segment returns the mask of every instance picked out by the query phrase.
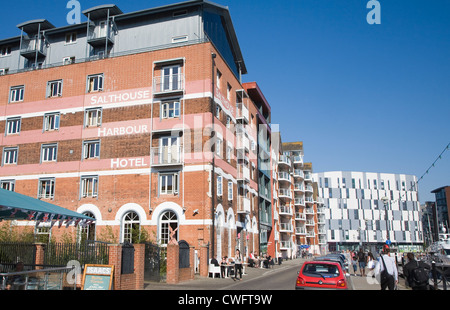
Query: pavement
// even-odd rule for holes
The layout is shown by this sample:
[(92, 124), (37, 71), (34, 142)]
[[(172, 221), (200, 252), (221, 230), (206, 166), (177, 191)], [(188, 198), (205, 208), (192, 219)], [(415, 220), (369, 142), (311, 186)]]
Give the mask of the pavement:
[[(195, 276), (194, 280), (187, 281), (176, 284), (159, 283), (151, 282), (146, 282), (144, 286), (144, 290), (221, 290), (232, 289), (233, 282), (230, 278), (226, 279), (218, 278), (207, 278), (196, 275)], [(275, 265), (269, 269), (263, 268), (245, 268), (245, 273), (241, 282), (245, 282), (246, 280), (258, 278), (273, 272), (281, 271), (282, 269), (293, 268), (298, 265), (298, 271), (306, 259), (297, 258), (292, 260), (283, 260), (282, 265)], [(357, 275), (352, 274), (348, 277), (350, 290), (380, 290), (380, 286), (376, 280), (371, 274), (367, 275), (368, 270), (366, 268), (366, 276), (364, 277), (360, 276), (359, 271)], [(410, 290), (405, 285), (404, 279), (400, 277), (398, 286), (397, 287), (398, 290)]]

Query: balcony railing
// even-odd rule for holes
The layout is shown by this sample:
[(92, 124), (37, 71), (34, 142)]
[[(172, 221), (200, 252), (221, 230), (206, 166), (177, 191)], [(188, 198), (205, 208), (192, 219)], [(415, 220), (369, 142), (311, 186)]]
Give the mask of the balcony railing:
[(236, 105), (237, 109), (237, 113), (236, 118), (237, 120), (241, 120), (245, 123), (248, 124), (249, 122), (249, 111), (247, 107), (242, 103), (239, 103)]
[(295, 220), (304, 221), (306, 221), (306, 215), (302, 213), (297, 212), (295, 216)]
[(299, 163), (303, 163), (303, 156), (297, 155), (295, 157), (294, 155), (292, 159), (294, 163), (294, 164)]
[(167, 75), (157, 76), (153, 78), (153, 94), (156, 95), (167, 94), (180, 93), (184, 92), (185, 76), (181, 73), (177, 74), (171, 74)]
[(296, 205), (304, 206), (305, 204), (304, 199), (302, 198), (295, 198), (294, 203)]
[(294, 174), (293, 172), (294, 177), (304, 178), (304, 174), (302, 170), (300, 169), (294, 169)]
[(287, 198), (292, 199), (292, 195), (290, 190), (289, 189), (285, 189), (281, 188), (279, 190), (279, 197), (282, 198)]
[(238, 164), (237, 167), (237, 177), (238, 181), (245, 181), (249, 182), (250, 180), (250, 169), (242, 164)]
[(278, 175), (278, 180), (280, 181), (284, 180), (285, 181), (292, 182), (292, 180), (290, 174), (287, 172), (279, 172)]
[(108, 45), (110, 45), (114, 44), (115, 38), (115, 36), (114, 31), (110, 30), (111, 31), (107, 31), (106, 27), (104, 28), (97, 27), (95, 28), (90, 28), (88, 32), (88, 36), (87, 39), (88, 43), (94, 47), (103, 47), (106, 45), (106, 41), (108, 41)]
[(285, 155), (280, 155), (279, 158), (279, 164), (282, 163), (280, 164), (284, 164), (286, 165), (291, 166), (291, 162), (289, 157)]
[(315, 221), (313, 219), (310, 219), (306, 220), (306, 225), (309, 226), (314, 226), (315, 225)]
[(152, 165), (177, 165), (182, 163), (182, 147), (180, 146), (164, 146), (162, 147), (156, 147), (151, 149), (151, 161)]
[(292, 215), (292, 208), (288, 206), (280, 206), (279, 211), (280, 209), (279, 214), (282, 215)]
[(240, 150), (244, 149), (243, 150), (248, 152), (250, 149), (250, 145), (249, 138), (243, 133), (237, 133), (236, 138), (236, 149)]
[(41, 58), (46, 57), (47, 53), (47, 45), (45, 41), (45, 39), (36, 39), (38, 38), (28, 39), (24, 38), (22, 42), (21, 51), (20, 49), (20, 54), (24, 57), (31, 60), (35, 60), (36, 54), (38, 58)]
[(305, 190), (305, 188), (303, 184), (299, 183), (294, 183), (294, 190), (296, 191), (300, 191), (304, 192)]
[(315, 214), (314, 209), (312, 208), (306, 208), (305, 210), (305, 214)]
[(280, 223), (280, 232), (293, 232), (293, 228), (291, 224), (292, 223)]
[(238, 196), (238, 208), (237, 212), (239, 213), (243, 213), (248, 214), (251, 212), (251, 203), (249, 198), (242, 196)]
[(295, 233), (299, 235), (306, 235), (306, 231), (305, 227), (296, 227), (296, 229)]
[(280, 248), (283, 249), (291, 249), (291, 242), (289, 241), (280, 241)]

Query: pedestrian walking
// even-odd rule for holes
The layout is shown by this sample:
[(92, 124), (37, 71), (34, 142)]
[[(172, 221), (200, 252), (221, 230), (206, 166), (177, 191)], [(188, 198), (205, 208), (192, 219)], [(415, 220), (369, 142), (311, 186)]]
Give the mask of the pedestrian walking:
[(413, 253), (407, 253), (407, 257), (408, 263), (405, 264), (403, 268), (403, 273), (405, 278), (405, 282), (407, 286), (409, 286), (413, 290), (429, 290), (429, 274), (431, 270), (430, 266), (424, 262), (415, 260)]
[(237, 274), (239, 270), (239, 276), (240, 276), (239, 280), (242, 280), (242, 257), (239, 249), (236, 249), (235, 260), (235, 274), (233, 280), (237, 280)]
[(370, 252), (368, 252), (367, 259), (367, 266), (370, 271), (374, 270), (375, 266), (375, 260), (373, 254)]
[(390, 253), (389, 247), (385, 246), (381, 255), (376, 264), (375, 269), (375, 275), (381, 286), (381, 290), (385, 290), (387, 288), (390, 290), (395, 290), (398, 283), (398, 272), (396, 264), (395, 259), (389, 256), (389, 251)]
[(358, 261), (360, 272), (361, 277), (364, 277), (365, 275), (366, 260), (366, 256), (362, 248), (361, 247), (357, 255), (358, 257)]
[(352, 252), (351, 256), (352, 258), (352, 264), (354, 272), (355, 277), (357, 274), (357, 257), (356, 252)]

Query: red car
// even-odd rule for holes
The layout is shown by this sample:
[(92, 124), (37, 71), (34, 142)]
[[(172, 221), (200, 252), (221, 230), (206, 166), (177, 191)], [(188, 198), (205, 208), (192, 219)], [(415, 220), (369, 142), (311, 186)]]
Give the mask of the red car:
[(342, 269), (340, 264), (336, 262), (330, 261), (305, 261), (298, 275), (295, 288), (298, 289), (348, 289), (348, 285), (347, 281), (346, 274)]

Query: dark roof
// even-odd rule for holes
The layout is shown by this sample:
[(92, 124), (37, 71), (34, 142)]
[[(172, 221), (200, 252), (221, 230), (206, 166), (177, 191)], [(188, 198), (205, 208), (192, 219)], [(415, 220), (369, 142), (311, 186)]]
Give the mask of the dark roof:
[(36, 34), (39, 30), (40, 29), (42, 31), (55, 28), (55, 26), (45, 19), (35, 19), (37, 20), (33, 20), (22, 23), (16, 26), (20, 29), (23, 29), (23, 31), (29, 34)]

